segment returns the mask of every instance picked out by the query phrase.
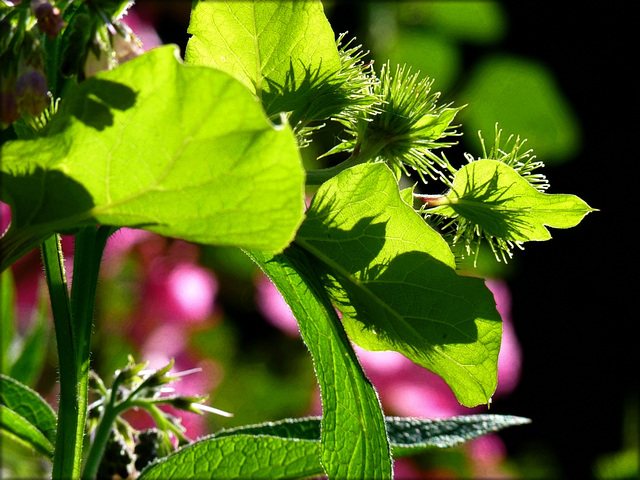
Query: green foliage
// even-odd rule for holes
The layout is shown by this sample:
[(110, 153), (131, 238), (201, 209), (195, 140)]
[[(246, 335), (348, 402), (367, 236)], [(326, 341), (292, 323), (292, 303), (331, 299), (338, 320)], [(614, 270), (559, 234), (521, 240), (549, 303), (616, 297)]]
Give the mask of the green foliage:
[(56, 414), (46, 401), (36, 392), (12, 378), (0, 374), (0, 429), (10, 433), (16, 438), (26, 443), (48, 458), (52, 458), (54, 449), (56, 426)]
[(280, 255), (270, 258), (256, 252), (251, 255), (277, 286), (298, 320), (302, 337), (313, 356), (316, 373), (322, 394), (323, 406), (326, 412), (322, 419), (321, 458), (325, 471), (330, 477), (345, 478), (364, 475), (368, 478), (385, 478), (391, 475), (391, 464), (382, 411), (374, 388), (363, 372), (335, 311), (318, 277), (316, 262), (295, 244)]
[(496, 386), (496, 367), (501, 335), (501, 323), (491, 294), (480, 279), (458, 276), (455, 271), (455, 260), (447, 244), (400, 196), (395, 178), (383, 163), (360, 165), (344, 171), (320, 187), (307, 213), (307, 218), (299, 230), (296, 242), (318, 261), (320, 273), (328, 276), (326, 283), (330, 296), (341, 311), (344, 326), (353, 341), (370, 350), (395, 350), (444, 377), (462, 404), (472, 406), (489, 402)]
[[(6, 117), (14, 138), (1, 144), (0, 199), (12, 207), (12, 224), (0, 239), (2, 271), (41, 242), (55, 325), (60, 367), (61, 398), (58, 417), (36, 393), (15, 379), (2, 375), (1, 427), (53, 460), (53, 477), (79, 477), (86, 412), (94, 434), (82, 478), (94, 478), (110, 438), (131, 446), (138, 434), (119, 415), (131, 407), (146, 408), (162, 432), (165, 453), (171, 451), (169, 434), (186, 444), (181, 426), (157, 407), (163, 404), (198, 413), (201, 397), (162, 396), (162, 386), (177, 379), (169, 374), (172, 364), (151, 373), (132, 361), (115, 375), (111, 388), (89, 373), (89, 351), (98, 271), (106, 238), (123, 225), (203, 244), (242, 247), (271, 279), (291, 307), (313, 360), (322, 398), (323, 417), (237, 428), (193, 442), (147, 466), (140, 478), (288, 478), (324, 474), (332, 478), (392, 478), (392, 457), (412, 454), (434, 447), (447, 447), (527, 420), (519, 417), (473, 416), (439, 420), (385, 417), (374, 386), (362, 370), (350, 342), (369, 350), (394, 350), (442, 377), (465, 407), (489, 403), (496, 388), (502, 325), (493, 297), (482, 279), (459, 274), (452, 248), (460, 240), (470, 254), (482, 238), (505, 260), (514, 245), (551, 238), (547, 227), (568, 228), (577, 225), (592, 208), (574, 195), (545, 194), (546, 179), (535, 172), (540, 166), (517, 138), (509, 152), (502, 149), (499, 130), (492, 150), (457, 170), (437, 149), (450, 146), (459, 107), (438, 104), (432, 81), (405, 67), (384, 65), (378, 79), (359, 48), (334, 33), (319, 2), (194, 2), (185, 65), (171, 46), (158, 48), (125, 62), (120, 58), (103, 66), (111, 68), (92, 76), (85, 61), (89, 51), (116, 55), (115, 37), (123, 32), (116, 18), (127, 3), (95, 1), (69, 4), (56, 20), (91, 16), (91, 32), (114, 32), (107, 48), (74, 21), (62, 32), (48, 32), (48, 76), (55, 107), (28, 121)], [(327, 153), (350, 152), (349, 158), (329, 169), (304, 172), (299, 149), (329, 120), (341, 124), (346, 138)], [(424, 184), (427, 177), (442, 179), (450, 190), (443, 195), (423, 195), (399, 186), (413, 171)], [(59, 233), (75, 233), (74, 280), (69, 298)], [(2, 333), (14, 337), (11, 277), (2, 274)], [(15, 39), (28, 27), (13, 14), (30, 15), (25, 6), (0, 10)], [(305, 185), (318, 187), (308, 210), (304, 205)], [(99, 399), (88, 408), (87, 395), (90, 380)], [(44, 54), (31, 26), (32, 48)], [(81, 55), (71, 65), (68, 51)]]
[[(168, 457), (165, 461), (151, 466), (142, 472), (140, 479), (171, 478), (186, 478), (192, 476), (211, 479), (224, 478), (298, 478), (322, 474), (323, 469), (318, 460), (319, 439), (321, 435), (321, 420), (316, 417), (303, 418), (223, 430), (190, 446), (184, 447)], [(491, 432), (495, 432), (508, 427), (526, 424), (529, 420), (521, 417), (492, 415), (471, 415), (438, 420), (389, 417), (385, 419), (389, 435), (389, 441), (395, 456), (399, 457), (416, 454), (434, 448), (447, 448)]]
[[(294, 139), (287, 128), (275, 128), (266, 121), (259, 105), (240, 83), (222, 72), (207, 68), (184, 66), (176, 59), (174, 47), (163, 47), (133, 60), (117, 69), (102, 73), (80, 84), (70, 92), (57, 113), (37, 139), (12, 142), (3, 147), (1, 168), (3, 197), (13, 208), (13, 226), (2, 240), (6, 246), (2, 252), (4, 266), (55, 231), (63, 231), (94, 223), (121, 226), (138, 226), (167, 235), (204, 243), (223, 244), (278, 251), (289, 242), (302, 217), (303, 173)], [(248, 202), (252, 198), (260, 198), (262, 202)]]

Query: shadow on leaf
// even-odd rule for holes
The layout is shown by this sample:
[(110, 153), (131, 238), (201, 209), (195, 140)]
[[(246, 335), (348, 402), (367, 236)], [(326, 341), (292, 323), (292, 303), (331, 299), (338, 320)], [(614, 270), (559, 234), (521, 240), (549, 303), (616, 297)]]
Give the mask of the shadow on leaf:
[(129, 87), (119, 83), (98, 78), (91, 78), (78, 85), (76, 89), (65, 99), (63, 112), (69, 115), (55, 115), (59, 120), (52, 124), (49, 135), (56, 133), (66, 128), (70, 115), (75, 117), (84, 124), (99, 131), (113, 125), (114, 121), (112, 110), (126, 111), (136, 104), (137, 93)]
[(28, 251), (36, 246), (51, 234), (58, 232), (67, 232), (88, 222), (87, 214), (94, 206), (93, 198), (85, 187), (60, 171), (37, 168), (30, 172), (12, 175), (0, 171), (0, 182), (2, 186), (2, 200), (10, 205), (12, 213), (11, 227), (0, 240), (0, 258), (3, 269)]

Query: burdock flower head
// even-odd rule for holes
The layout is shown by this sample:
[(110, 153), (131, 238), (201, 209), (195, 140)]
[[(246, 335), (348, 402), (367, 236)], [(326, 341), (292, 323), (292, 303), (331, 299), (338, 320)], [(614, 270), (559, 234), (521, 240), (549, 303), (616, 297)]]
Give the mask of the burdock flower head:
[(399, 176), (401, 172), (408, 174), (407, 166), (411, 167), (424, 182), (426, 177), (439, 178), (453, 170), (446, 159), (437, 155), (432, 150), (450, 146), (455, 142), (446, 141), (445, 137), (457, 135), (451, 123), (461, 107), (453, 107), (449, 104), (440, 106), (436, 104), (440, 94), (431, 91), (433, 82), (428, 78), (420, 79), (419, 73), (412, 73), (410, 68), (398, 65), (393, 73), (389, 63), (382, 66), (379, 82), (373, 86), (374, 93), (381, 99), (381, 103), (373, 114), (368, 118), (359, 120), (349, 132), (356, 137), (348, 144), (353, 150), (353, 154), (387, 162)]

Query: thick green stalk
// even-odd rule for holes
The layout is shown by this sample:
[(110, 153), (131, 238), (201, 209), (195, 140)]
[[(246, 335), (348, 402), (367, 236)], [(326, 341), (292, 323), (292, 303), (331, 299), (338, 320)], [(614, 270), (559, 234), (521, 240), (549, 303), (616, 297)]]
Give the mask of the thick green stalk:
[(78, 391), (76, 354), (71, 314), (60, 237), (56, 234), (44, 241), (41, 248), (47, 283), (48, 285), (58, 351), (60, 384), (56, 446), (54, 454), (52, 475), (54, 479), (78, 478), (80, 473), (84, 424), (79, 422), (77, 411)]
[(83, 228), (75, 237), (74, 268), (71, 296), (71, 309), (73, 321), (75, 344), (77, 355), (77, 404), (76, 409), (79, 425), (84, 433), (88, 402), (88, 386), (90, 366), (90, 350), (96, 290), (101, 259), (107, 239), (114, 229), (107, 227), (100, 227), (91, 226)]
[(58, 411), (58, 423), (52, 475), (54, 479), (64, 479), (79, 478), (81, 472), (82, 450), (88, 399), (88, 379), (90, 364), (90, 347), (95, 296), (100, 262), (107, 238), (114, 230), (109, 227), (85, 227), (76, 236), (74, 259), (74, 276), (72, 284), (71, 302), (69, 298), (60, 238), (57, 234), (44, 241), (42, 245), (42, 255), (51, 301), (58, 351), (60, 378), (60, 397)]

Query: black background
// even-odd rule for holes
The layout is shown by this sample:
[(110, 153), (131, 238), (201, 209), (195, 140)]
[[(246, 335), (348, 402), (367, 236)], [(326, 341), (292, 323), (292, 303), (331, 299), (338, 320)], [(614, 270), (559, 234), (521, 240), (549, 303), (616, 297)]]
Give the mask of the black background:
[(638, 391), (638, 315), (635, 304), (638, 287), (634, 234), (638, 217), (634, 183), (638, 158), (637, 130), (638, 89), (633, 67), (638, 45), (638, 31), (627, 4), (602, 2), (558, 7), (552, 2), (510, 2), (505, 4), (509, 16), (510, 32), (504, 43), (509, 50), (544, 61), (555, 73), (560, 86), (576, 112), (582, 128), (583, 142), (581, 150), (573, 160), (548, 172), (553, 192), (573, 192), (601, 211), (589, 215), (576, 229), (553, 232), (554, 240), (529, 247), (521, 254), (519, 274), (510, 280), (513, 296), (513, 313), (516, 330), (524, 351), (523, 372), (519, 388), (499, 409), (530, 417), (534, 420), (530, 427), (504, 435), (513, 448), (538, 440), (557, 454), (567, 478), (590, 478), (593, 460), (603, 452), (618, 450), (621, 446), (624, 401)]

